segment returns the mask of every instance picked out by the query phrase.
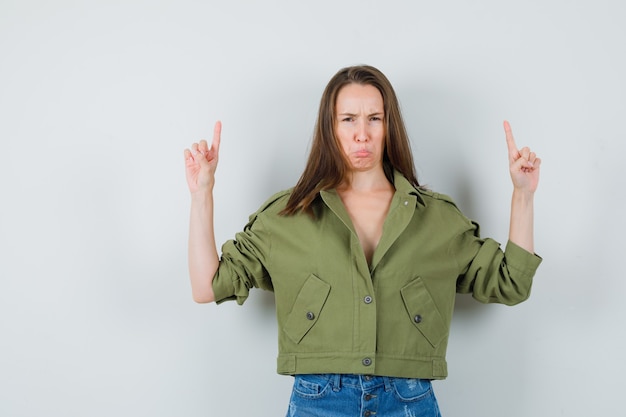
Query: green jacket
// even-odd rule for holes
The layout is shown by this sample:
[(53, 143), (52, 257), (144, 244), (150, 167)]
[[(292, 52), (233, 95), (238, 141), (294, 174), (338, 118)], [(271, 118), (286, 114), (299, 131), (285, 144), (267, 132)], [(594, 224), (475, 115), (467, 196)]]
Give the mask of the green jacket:
[(480, 302), (514, 305), (529, 297), (533, 276), (542, 259), (509, 242), (504, 253), (495, 240), (479, 238), (479, 226), (465, 217), (448, 197), (413, 187), (404, 177), (396, 173), (394, 184), (396, 189), (384, 227), (383, 234), (369, 266), (347, 212), (335, 190), (323, 191), (314, 206), (315, 218), (305, 214), (282, 216), (278, 214), (285, 206), (291, 190), (275, 194), (251, 217), (244, 230), (223, 245), (219, 269), (212, 282), (217, 303), (233, 299), (242, 304), (253, 286), (274, 291), (279, 333), (278, 374), (345, 373), (432, 379), (442, 379), (447, 376), (446, 351), (456, 292), (469, 293)]

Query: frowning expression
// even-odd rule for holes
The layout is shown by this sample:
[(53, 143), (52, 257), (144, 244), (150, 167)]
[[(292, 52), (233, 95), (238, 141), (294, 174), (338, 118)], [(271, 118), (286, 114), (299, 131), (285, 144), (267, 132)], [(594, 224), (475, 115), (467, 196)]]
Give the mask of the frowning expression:
[(378, 89), (371, 85), (364, 85), (352, 83), (345, 86), (339, 91), (336, 101), (336, 119), (335, 132), (338, 140), (349, 162), (351, 171), (365, 171), (382, 168), (382, 163), (384, 148), (385, 131), (384, 114), (384, 104), (382, 96)]

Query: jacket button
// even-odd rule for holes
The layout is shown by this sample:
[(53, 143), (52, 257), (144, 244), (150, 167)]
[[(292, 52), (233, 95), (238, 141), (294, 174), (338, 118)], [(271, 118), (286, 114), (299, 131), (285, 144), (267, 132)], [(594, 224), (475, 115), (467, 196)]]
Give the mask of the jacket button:
[(369, 295), (364, 297), (364, 301), (367, 305), (368, 304), (372, 303), (373, 300), (371, 296), (370, 297)]
[(307, 312), (306, 314), (306, 318), (309, 320), (313, 320), (315, 317), (314, 313), (312, 312)]
[(372, 360), (369, 358), (365, 358), (362, 360), (362, 364), (365, 366), (370, 366), (372, 364)]
[(422, 316), (418, 314), (419, 315), (415, 315), (414, 320), (415, 323), (421, 323), (422, 319)]

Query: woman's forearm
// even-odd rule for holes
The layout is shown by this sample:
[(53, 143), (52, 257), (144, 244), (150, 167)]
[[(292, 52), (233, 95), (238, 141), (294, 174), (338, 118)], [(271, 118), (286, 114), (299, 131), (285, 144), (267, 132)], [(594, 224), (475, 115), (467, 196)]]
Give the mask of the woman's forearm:
[(185, 149), (184, 153), (186, 170), (186, 178), (191, 196), (191, 204), (188, 249), (188, 263), (191, 282), (193, 299), (200, 304), (214, 301), (215, 297), (213, 292), (212, 281), (219, 264), (219, 260), (216, 248), (214, 233), (213, 212), (213, 187), (215, 183), (215, 176), (218, 160), (221, 135), (221, 121), (215, 123), (213, 140), (210, 149), (205, 139), (191, 145), (191, 149)]
[(212, 281), (219, 264), (219, 259), (216, 246), (214, 234), (213, 209), (213, 195), (211, 191), (192, 193), (191, 203), (188, 248), (188, 257), (189, 273), (191, 281), (192, 292), (192, 296), (195, 301), (199, 303), (206, 303), (211, 302), (215, 299), (212, 287)]
[(534, 213), (534, 192), (526, 192), (514, 189), (511, 204), (511, 212), (509, 234), (509, 240), (529, 252), (534, 253), (534, 227), (533, 223)]

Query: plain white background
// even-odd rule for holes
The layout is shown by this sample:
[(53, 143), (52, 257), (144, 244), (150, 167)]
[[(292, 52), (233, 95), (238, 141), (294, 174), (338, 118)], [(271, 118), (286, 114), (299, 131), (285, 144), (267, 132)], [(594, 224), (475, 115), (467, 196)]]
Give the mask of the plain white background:
[(268, 195), (294, 184), (304, 165), (322, 88), (339, 68), (363, 62), (379, 67), (395, 85), (412, 140), (420, 181), (454, 197), (467, 216), (480, 221), (483, 235), (506, 242), (510, 191), (502, 119), (510, 120), (519, 145), (530, 145), (543, 159), (541, 184), (536, 197), (536, 249), (544, 257), (529, 301), (514, 308), (481, 304), (459, 295), (448, 354), (450, 377), (434, 384), (444, 416), (559, 416), (618, 415), (622, 411), (626, 313), (622, 272), (624, 224), (623, 170), (626, 103), (626, 7), (620, 0), (434, 1), (155, 1), (36, 1), (0, 0), (0, 416), (282, 416), (286, 411), (292, 378), (275, 375), (276, 337), (272, 294), (256, 291), (246, 305), (195, 305), (191, 300), (186, 267), (186, 242), (189, 202), (183, 171), (183, 149), (200, 138), (210, 138), (215, 119), (224, 124), (216, 197), (217, 243), (232, 237)]

